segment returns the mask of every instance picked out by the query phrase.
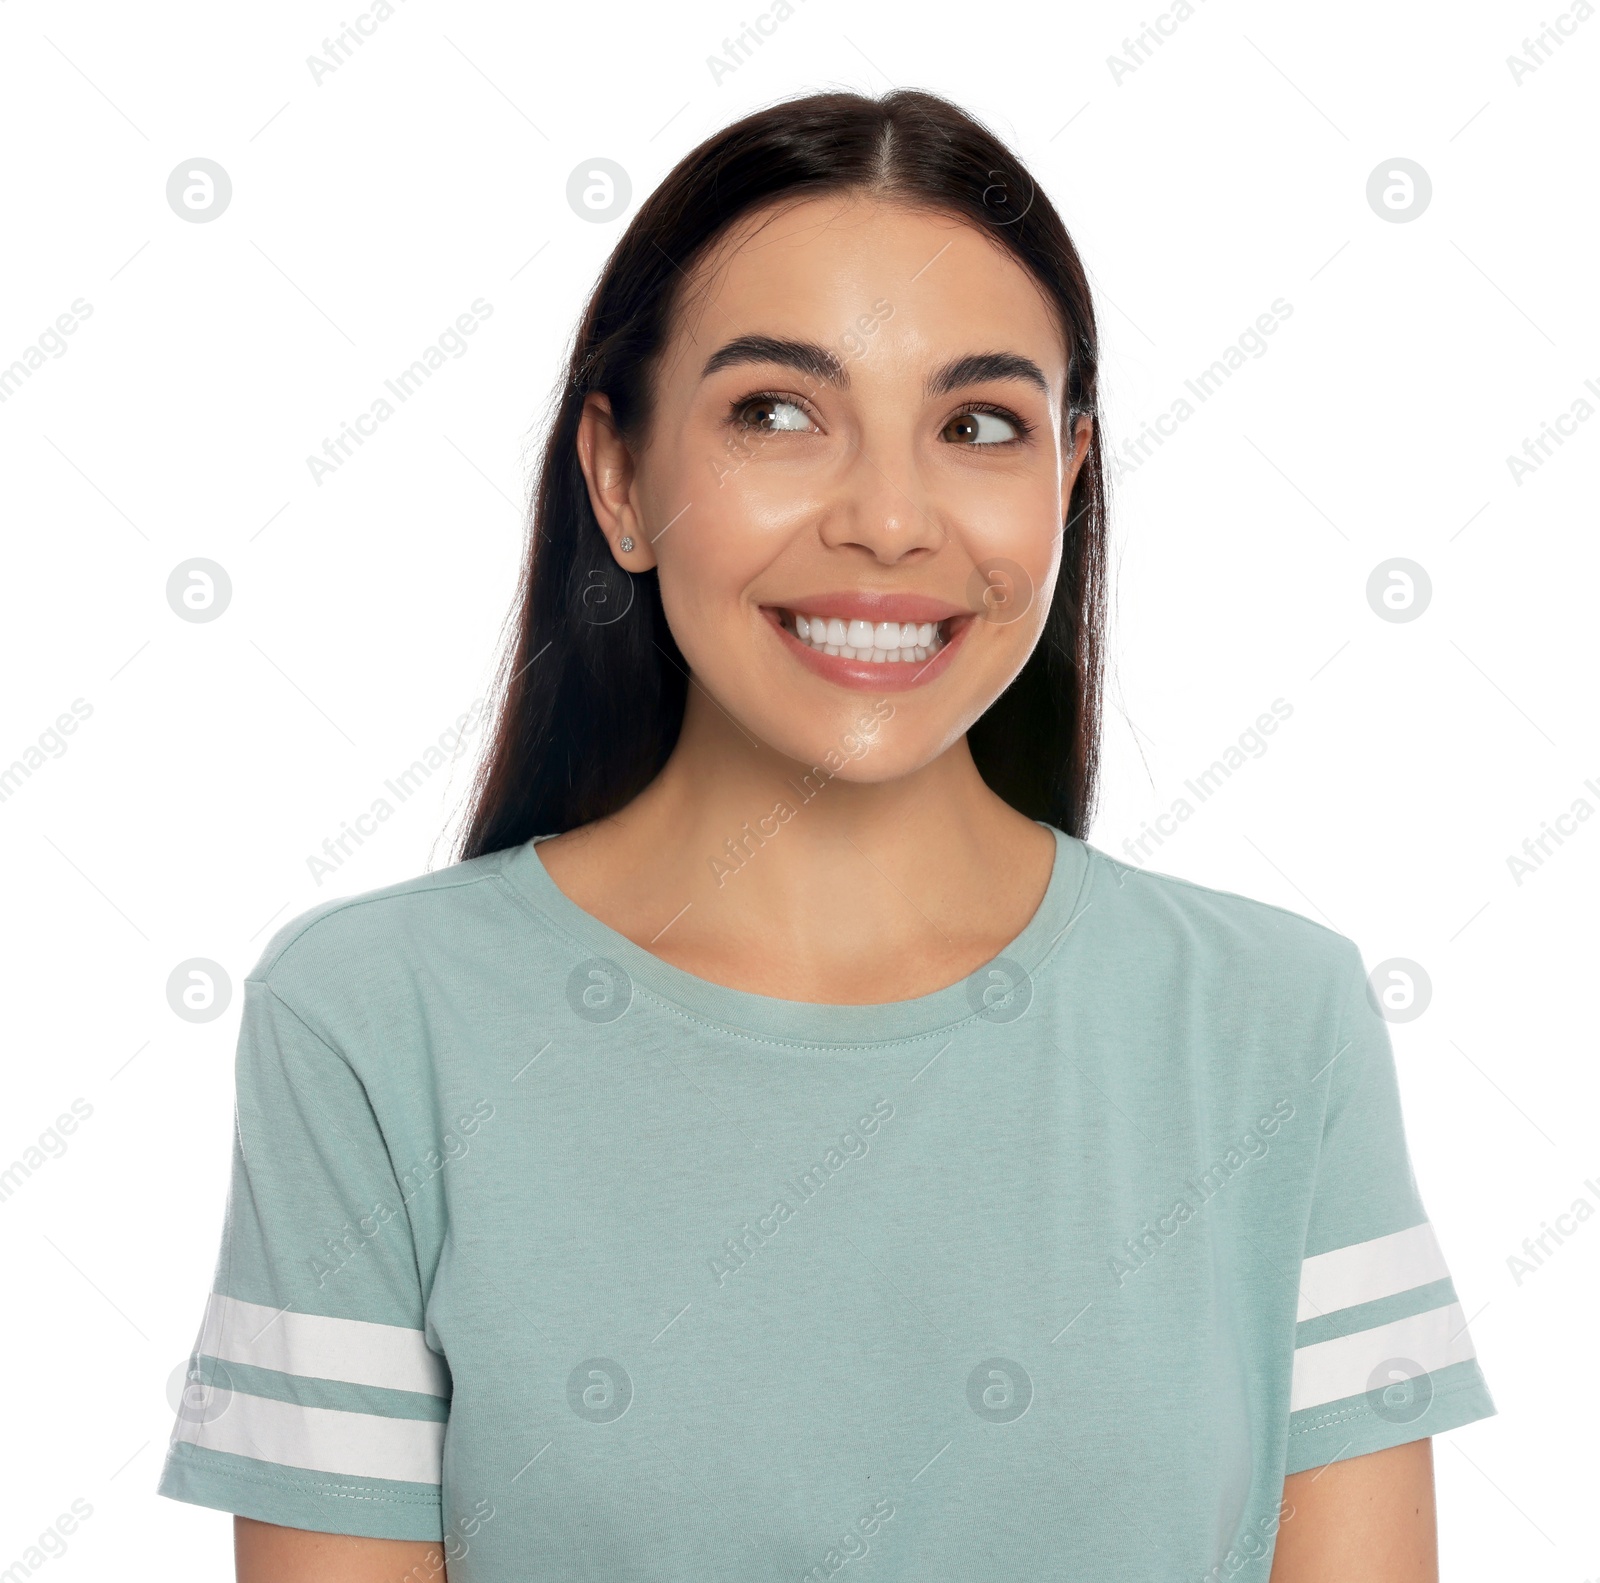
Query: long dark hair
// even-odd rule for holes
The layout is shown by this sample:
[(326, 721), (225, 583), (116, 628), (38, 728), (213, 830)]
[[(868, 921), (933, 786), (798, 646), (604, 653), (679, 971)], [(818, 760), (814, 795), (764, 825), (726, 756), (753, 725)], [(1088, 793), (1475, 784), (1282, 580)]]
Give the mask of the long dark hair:
[(1081, 838), (1086, 833), (1097, 784), (1105, 614), (1106, 496), (1097, 383), (1098, 339), (1089, 287), (1077, 252), (1056, 210), (1002, 142), (959, 107), (929, 92), (898, 90), (878, 99), (847, 92), (821, 93), (783, 102), (735, 122), (687, 154), (643, 203), (611, 254), (582, 314), (536, 478), (514, 633), (503, 654), (489, 747), (475, 779), (458, 857), (468, 859), (579, 826), (622, 809), (659, 774), (680, 735), (688, 671), (666, 622), (655, 569), (632, 575), (618, 566), (594, 516), (575, 444), (586, 394), (604, 392), (622, 437), (632, 446), (648, 431), (654, 365), (695, 262), (740, 217), (769, 202), (856, 190), (947, 212), (983, 228), (1011, 252), (1056, 306), (1069, 352), (1067, 437), (1084, 414), (1094, 425), (1063, 528), (1062, 566), (1040, 640), (1018, 676), (968, 732), (969, 748), (987, 785), (1018, 810)]

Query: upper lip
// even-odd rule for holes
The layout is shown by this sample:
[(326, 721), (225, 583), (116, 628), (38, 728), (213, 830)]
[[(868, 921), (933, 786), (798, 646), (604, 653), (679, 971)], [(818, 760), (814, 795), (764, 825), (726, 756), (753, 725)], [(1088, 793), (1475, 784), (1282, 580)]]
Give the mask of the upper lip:
[(871, 622), (934, 623), (971, 613), (966, 607), (924, 595), (905, 593), (893, 594), (854, 590), (799, 596), (770, 603), (770, 607), (801, 614), (864, 620)]

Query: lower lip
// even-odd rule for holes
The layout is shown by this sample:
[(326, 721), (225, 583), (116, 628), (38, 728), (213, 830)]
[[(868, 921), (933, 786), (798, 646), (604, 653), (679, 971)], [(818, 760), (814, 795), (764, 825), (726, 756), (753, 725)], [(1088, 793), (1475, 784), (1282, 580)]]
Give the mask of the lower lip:
[(942, 648), (932, 657), (921, 662), (887, 662), (877, 663), (828, 654), (804, 642), (784, 628), (776, 610), (763, 606), (763, 612), (785, 645), (804, 666), (823, 679), (838, 685), (862, 691), (891, 692), (906, 691), (932, 682), (947, 669), (974, 619), (970, 614), (953, 618), (951, 631)]

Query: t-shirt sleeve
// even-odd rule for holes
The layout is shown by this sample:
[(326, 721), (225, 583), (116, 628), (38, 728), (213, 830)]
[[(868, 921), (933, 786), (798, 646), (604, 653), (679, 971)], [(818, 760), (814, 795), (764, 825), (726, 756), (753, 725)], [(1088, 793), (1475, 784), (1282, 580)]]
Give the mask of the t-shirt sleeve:
[(441, 1458), (451, 1390), (446, 1362), (425, 1340), (424, 1304), (410, 1220), (378, 1119), (355, 1069), (263, 980), (247, 979), (236, 1064), (236, 1111), (231, 1180), (220, 1253), (158, 1487), (163, 1495), (289, 1527), (381, 1538), (441, 1540)]
[(1339, 1022), (1328, 1066), (1312, 1080), (1327, 1085), (1327, 1104), (1300, 1275), (1286, 1472), (1294, 1473), (1433, 1435), (1495, 1413), (1467, 1328), (1467, 1320), (1414, 1180), (1404, 1132), (1395, 1066), (1387, 1024), (1370, 998), (1360, 953), (1346, 941), (1348, 969)]

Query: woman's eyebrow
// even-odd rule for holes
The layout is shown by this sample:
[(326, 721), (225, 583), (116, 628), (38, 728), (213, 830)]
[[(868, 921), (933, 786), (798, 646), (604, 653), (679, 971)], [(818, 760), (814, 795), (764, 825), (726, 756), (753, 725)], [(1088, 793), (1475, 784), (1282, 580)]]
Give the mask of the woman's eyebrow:
[[(850, 387), (849, 371), (835, 354), (817, 343), (763, 335), (747, 335), (730, 340), (711, 355), (702, 371), (702, 379), (724, 368), (748, 363), (771, 363), (787, 366), (841, 389)], [(1026, 356), (1008, 351), (968, 354), (950, 361), (930, 375), (925, 388), (929, 397), (945, 394), (966, 385), (993, 380), (1016, 379), (1030, 384), (1048, 397), (1050, 385), (1039, 365)]]
[(1050, 386), (1040, 366), (1030, 358), (1011, 352), (989, 352), (960, 357), (946, 364), (931, 375), (926, 386), (926, 392), (930, 397), (945, 394), (966, 385), (993, 380), (1016, 379), (1036, 386), (1047, 397), (1050, 393)]
[(837, 356), (819, 344), (762, 335), (749, 335), (732, 339), (711, 355), (702, 371), (702, 379), (725, 367), (749, 363), (774, 363), (790, 367), (841, 388), (849, 388), (848, 373)]

